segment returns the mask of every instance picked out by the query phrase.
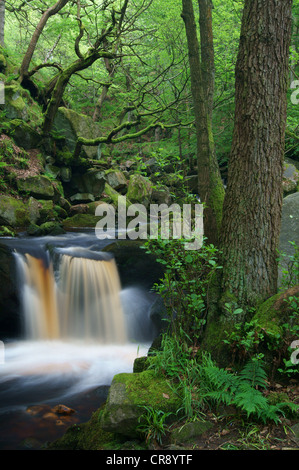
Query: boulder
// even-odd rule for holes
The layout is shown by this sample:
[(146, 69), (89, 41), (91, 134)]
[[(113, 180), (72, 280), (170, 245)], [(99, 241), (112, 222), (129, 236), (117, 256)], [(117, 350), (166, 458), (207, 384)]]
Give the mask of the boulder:
[(294, 246), (289, 242), (293, 242), (299, 247), (299, 192), (296, 192), (287, 196), (283, 199), (282, 218), (280, 236), (279, 249), (280, 253), (284, 253), (286, 256), (282, 262), (279, 271), (279, 278), (280, 280), (282, 275), (281, 273), (283, 269), (287, 267), (288, 257), (294, 255)]
[(1, 340), (4, 340), (6, 336), (11, 337), (19, 334), (21, 330), (21, 324), (19, 308), (19, 300), (17, 292), (17, 280), (16, 265), (13, 253), (6, 245), (1, 243), (0, 246), (0, 322)]
[[(64, 107), (60, 107), (55, 117), (53, 125), (53, 130), (54, 130), (65, 138), (66, 144), (71, 153), (74, 151), (78, 137), (83, 137), (87, 139), (94, 139), (100, 135), (100, 131), (98, 125), (88, 115), (80, 114), (70, 109)], [(83, 146), (82, 151), (83, 157), (87, 157), (93, 159), (98, 159), (98, 145), (96, 146)]]
[(52, 199), (54, 196), (54, 188), (50, 179), (43, 175), (37, 175), (33, 176), (30, 176), (26, 178), (19, 178), (17, 181), (17, 185), (18, 189), (21, 193), (29, 195), (34, 197), (38, 199)]
[(41, 142), (41, 138), (39, 134), (26, 122), (20, 119), (14, 119), (10, 121), (10, 128), (9, 132), (13, 139), (16, 144), (26, 150), (38, 148)]
[(127, 196), (131, 203), (138, 203), (144, 205), (147, 209), (150, 203), (153, 189), (152, 185), (149, 179), (144, 177), (139, 174), (133, 174), (130, 178), (128, 187)]
[(164, 377), (155, 375), (154, 371), (147, 370), (139, 373), (123, 373), (115, 375), (111, 384), (106, 404), (102, 414), (100, 423), (103, 430), (107, 432), (114, 432), (129, 437), (134, 438), (140, 436), (138, 429), (140, 423), (140, 419), (145, 410), (145, 406), (150, 407), (154, 410), (159, 410), (168, 413), (173, 413), (173, 418), (180, 407), (180, 400), (175, 393), (170, 387), (167, 381)]
[(22, 228), (30, 223), (30, 215), (29, 211), (24, 202), (20, 200), (13, 197), (4, 195), (0, 195), (0, 225), (4, 225), (9, 226), (15, 228)]
[(78, 213), (80, 214), (75, 214), (74, 216), (66, 218), (62, 223), (64, 229), (66, 230), (80, 228), (94, 228), (95, 230), (96, 225), (100, 218), (90, 214), (82, 214)]
[(75, 193), (88, 193), (93, 195), (95, 197), (91, 201), (101, 196), (104, 190), (106, 181), (105, 173), (101, 171), (96, 168), (92, 168), (83, 174), (84, 175), (78, 174), (73, 174), (70, 184), (71, 187)]
[(284, 194), (288, 194), (296, 192), (298, 188), (299, 182), (299, 172), (295, 165), (292, 164), (288, 162), (284, 162), (283, 183), (283, 188)]
[(122, 193), (126, 191), (128, 183), (126, 178), (123, 172), (120, 171), (110, 170), (106, 172), (106, 176), (107, 182), (114, 190), (119, 191)]
[(94, 195), (89, 193), (77, 193), (73, 195), (70, 198), (71, 203), (80, 204), (84, 203), (93, 202), (95, 199)]
[(166, 186), (163, 186), (153, 189), (152, 194), (151, 202), (158, 204), (165, 204), (170, 205), (172, 201), (172, 199), (170, 191), (168, 187)]
[(4, 89), (5, 97), (5, 103), (4, 108), (6, 112), (6, 119), (21, 119), (25, 121), (29, 120), (28, 108), (25, 99), (24, 101), (24, 96), (25, 90), (20, 87), (20, 85), (13, 81), (10, 85), (5, 85)]

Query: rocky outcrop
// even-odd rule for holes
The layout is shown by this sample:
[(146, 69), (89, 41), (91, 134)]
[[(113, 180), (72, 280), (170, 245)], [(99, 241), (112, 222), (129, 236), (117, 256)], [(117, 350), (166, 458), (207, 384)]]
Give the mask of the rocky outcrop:
[(151, 181), (147, 178), (146, 178), (139, 174), (134, 174), (130, 177), (127, 194), (127, 198), (133, 203), (143, 204), (146, 208), (149, 206), (151, 199), (153, 189)]
[[(64, 137), (66, 145), (70, 152), (74, 151), (78, 137), (83, 137), (87, 139), (94, 139), (100, 135), (99, 127), (92, 119), (92, 118), (86, 115), (80, 114), (70, 109), (60, 107), (55, 117), (53, 129), (60, 135)], [(98, 159), (98, 146), (83, 146), (82, 150), (83, 156), (93, 159)]]
[(180, 400), (163, 377), (156, 376), (153, 371), (146, 370), (140, 373), (125, 373), (114, 376), (109, 392), (107, 401), (101, 417), (100, 425), (105, 432), (116, 432), (125, 436), (133, 438), (139, 436), (138, 428), (140, 425), (140, 419), (145, 410), (145, 405), (155, 410), (160, 410), (166, 413), (173, 413), (173, 418), (180, 406)]
[(8, 226), (15, 228), (22, 228), (26, 226), (30, 223), (30, 217), (28, 209), (23, 201), (13, 197), (12, 196), (0, 195), (0, 225)]
[(34, 175), (36, 176), (31, 176), (24, 178), (19, 178), (17, 181), (17, 186), (20, 193), (24, 195), (29, 195), (39, 199), (53, 199), (54, 195), (54, 188), (52, 183), (50, 179), (43, 175)]

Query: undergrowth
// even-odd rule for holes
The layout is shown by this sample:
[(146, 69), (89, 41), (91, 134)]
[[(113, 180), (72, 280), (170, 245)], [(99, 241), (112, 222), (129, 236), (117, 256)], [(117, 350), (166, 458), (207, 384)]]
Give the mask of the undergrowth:
[(289, 416), (298, 412), (298, 405), (285, 401), (273, 404), (264, 393), (267, 388), (267, 375), (265, 371), (263, 359), (258, 355), (252, 357), (239, 372), (218, 367), (207, 352), (194, 351), (192, 347), (189, 347), (174, 336), (165, 334), (162, 340), (162, 348), (149, 357), (149, 366), (158, 374), (162, 374), (167, 377), (172, 388), (179, 396), (181, 400), (181, 407), (178, 411), (178, 416), (188, 419), (201, 419), (207, 411), (217, 409), (221, 405), (232, 405), (240, 415), (265, 423), (270, 421), (276, 424), (280, 422), (282, 417)]

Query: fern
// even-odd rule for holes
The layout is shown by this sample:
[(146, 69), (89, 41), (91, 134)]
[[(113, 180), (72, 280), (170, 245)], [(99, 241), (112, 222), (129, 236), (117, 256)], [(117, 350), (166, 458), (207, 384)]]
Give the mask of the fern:
[(298, 410), (298, 406), (293, 404), (285, 403), (280, 403), (276, 405), (270, 404), (260, 389), (265, 389), (267, 385), (267, 376), (263, 367), (263, 362), (254, 358), (247, 363), (238, 375), (217, 367), (213, 362), (209, 356), (204, 356), (200, 369), (200, 392), (202, 400), (218, 404), (223, 403), (227, 405), (234, 405), (248, 416), (253, 416), (265, 422), (270, 420), (276, 423), (280, 421), (280, 415), (284, 415), (284, 410), (286, 407), (293, 412)]
[(263, 367), (263, 362), (254, 358), (249, 360), (240, 373), (240, 380), (245, 382), (250, 383), (252, 387), (257, 387), (266, 388), (267, 384), (267, 375)]

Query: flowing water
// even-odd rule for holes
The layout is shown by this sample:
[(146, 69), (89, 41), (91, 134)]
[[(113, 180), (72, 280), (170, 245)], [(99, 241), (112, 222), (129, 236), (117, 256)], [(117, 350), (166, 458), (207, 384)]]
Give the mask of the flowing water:
[[(149, 316), (152, 296), (138, 286), (128, 286), (123, 289), (114, 257), (103, 252), (93, 237), (78, 234), (54, 239), (21, 240), (14, 248), (14, 255), (17, 268), (23, 334), (21, 338), (5, 342), (4, 359), (0, 365), (0, 448), (16, 448), (21, 440), (41, 438), (45, 440), (57, 437), (64, 431), (66, 426), (78, 420), (87, 419), (92, 411), (100, 406), (106, 397), (108, 388), (114, 375), (120, 372), (132, 372), (134, 359), (147, 353), (154, 331)], [(61, 403), (76, 410), (71, 422), (53, 418), (53, 413), (47, 413), (48, 408)], [(40, 405), (38, 419), (31, 406)], [(52, 421), (47, 420), (44, 416), (52, 417)]]

